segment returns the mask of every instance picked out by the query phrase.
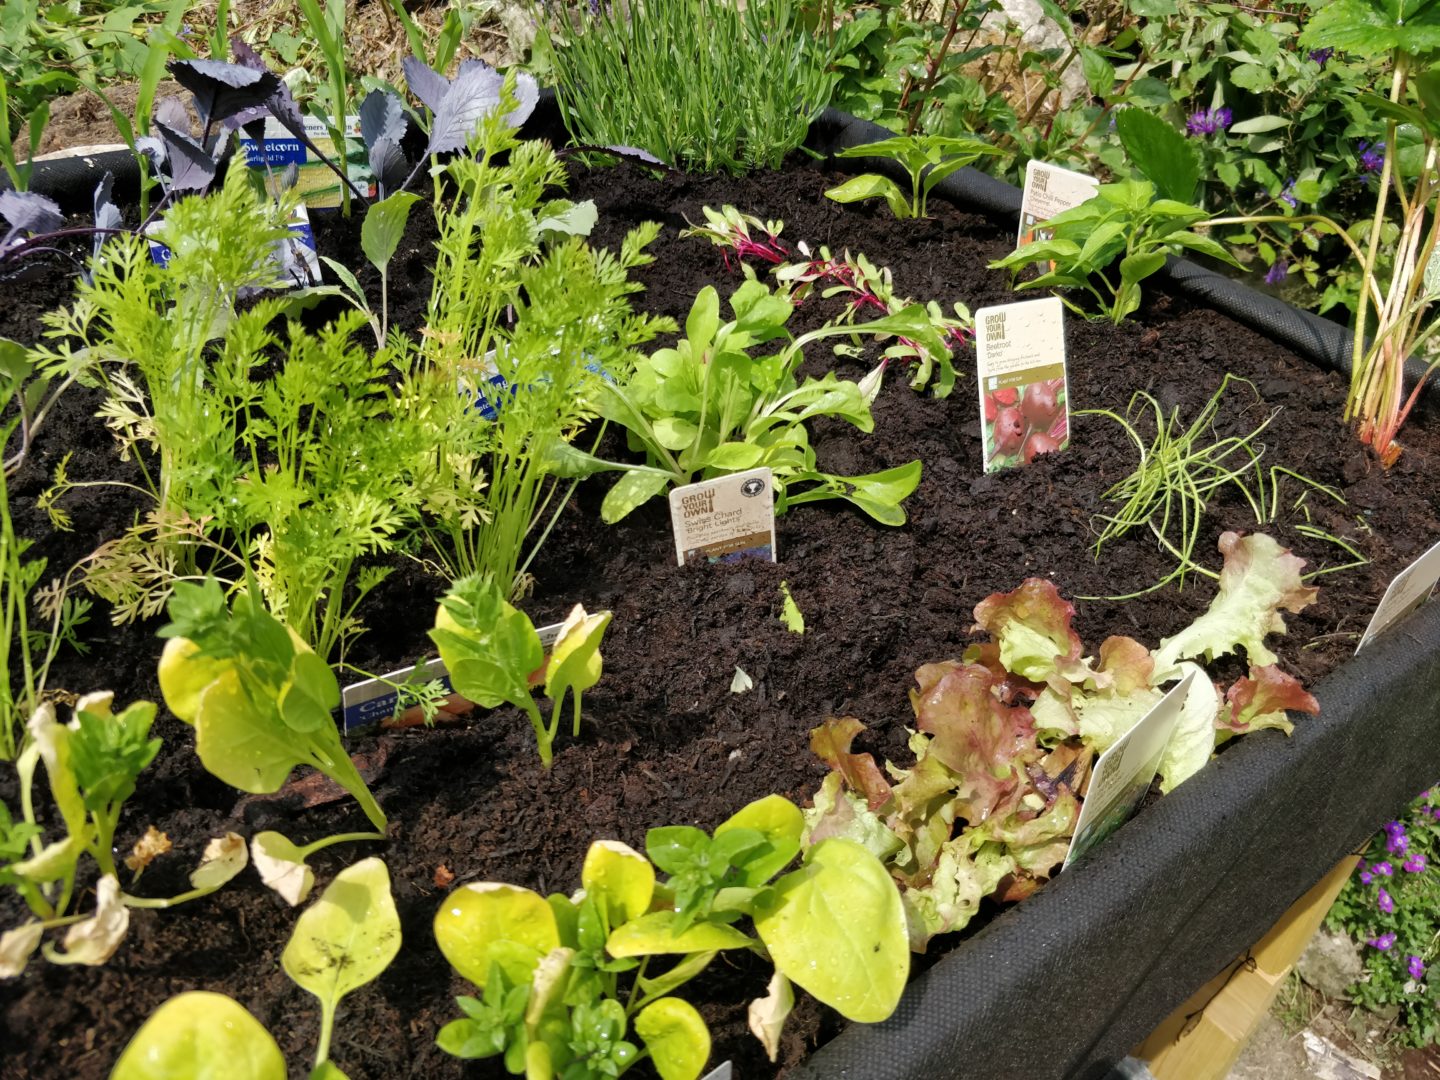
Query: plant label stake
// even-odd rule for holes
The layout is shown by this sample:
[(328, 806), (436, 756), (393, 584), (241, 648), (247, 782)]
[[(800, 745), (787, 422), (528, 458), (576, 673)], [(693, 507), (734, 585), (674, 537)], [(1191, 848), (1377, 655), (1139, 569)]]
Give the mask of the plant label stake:
[(985, 473), (1032, 462), (1037, 456), (1066, 448), (1070, 439), (1066, 372), (1063, 307), (1058, 297), (988, 307), (975, 312), (977, 362), (982, 422), (983, 465)]
[[(440, 712), (451, 719), (468, 714), (474, 707), (473, 703), (453, 691), (448, 669), (442, 660), (436, 657), (415, 665), (408, 666), (342, 688), (341, 721), (344, 734), (393, 719), (395, 728), (413, 726), (423, 722), (423, 709), (419, 706), (413, 706), (397, 713), (400, 695), (398, 687), (406, 684), (421, 685), (434, 681), (440, 683), (447, 695), (440, 704)], [(564, 624), (556, 623), (535, 629), (541, 643), (548, 653), (557, 639)]]
[(678, 564), (682, 566), (698, 563), (728, 562), (751, 557), (777, 562), (774, 519), (774, 480), (770, 467), (760, 467), (672, 489), (669, 500)]
[(1119, 739), (1097, 759), (1073, 837), (1062, 868), (1066, 868), (1105, 839), (1133, 815), (1155, 778), (1167, 745), (1180, 717), (1194, 676), (1191, 671)]
[[(263, 141), (242, 138), (239, 142), (248, 166), (265, 172), (267, 188), (273, 197), (278, 195), (284, 172), (292, 165), (296, 166), (295, 186), (300, 192), (304, 205), (313, 209), (337, 209), (343, 204), (338, 176), (319, 158), (312, 156), (306, 146), (274, 118), (270, 117), (266, 119)], [(361, 137), (359, 115), (347, 115), (344, 154), (338, 153), (333, 145), (328, 125), (316, 116), (304, 115), (303, 130), (317, 150), (339, 163), (343, 158), (346, 172), (352, 183), (369, 198), (375, 198), (376, 184)]]
[(1396, 576), (1386, 590), (1357, 646), (1357, 653), (1396, 622), (1420, 606), (1431, 594), (1440, 576), (1440, 543), (1436, 543)]
[(1033, 159), (1026, 165), (1016, 249), (1032, 242), (1051, 238), (1050, 232), (1042, 227), (1045, 222), (1062, 212), (1083, 204), (1095, 195), (1100, 181), (1094, 177)]
[(701, 1080), (733, 1080), (733, 1067), (732, 1062), (726, 1061), (705, 1075)]

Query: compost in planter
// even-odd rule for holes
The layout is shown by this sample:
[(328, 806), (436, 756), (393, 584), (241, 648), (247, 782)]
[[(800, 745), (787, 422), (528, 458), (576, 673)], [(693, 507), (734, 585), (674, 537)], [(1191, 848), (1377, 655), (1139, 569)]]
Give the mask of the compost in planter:
[[(904, 528), (885, 528), (835, 502), (797, 508), (778, 519), (780, 563), (676, 569), (664, 503), (656, 500), (612, 528), (598, 521), (606, 478), (582, 485), (543, 552), (527, 609), (537, 622), (558, 620), (573, 602), (613, 610), (603, 681), (587, 695), (582, 738), (559, 740), (554, 770), (540, 770), (527, 722), (506, 708), (457, 728), (361, 736), (352, 742), (374, 765), (372, 788), (393, 819), (389, 844), (329, 849), (315, 859), (319, 880), (368, 853), (388, 861), (405, 944), (382, 978), (346, 999), (332, 1054), (349, 1076), (504, 1075), (495, 1061), (459, 1067), (433, 1044), (467, 985), (449, 970), (429, 929), (449, 876), (570, 892), (591, 839), (613, 837), (642, 848), (647, 827), (681, 823), (712, 827), (742, 805), (773, 791), (804, 802), (826, 772), (808, 750), (808, 731), (827, 716), (856, 715), (871, 727), (862, 748), (903, 763), (914, 668), (961, 653), (977, 601), (1033, 575), (1052, 577), (1067, 596), (1129, 592), (1165, 575), (1170, 563), (1138, 535), (1093, 559), (1090, 524), (1104, 490), (1133, 466), (1133, 445), (1114, 423), (1078, 416), (1071, 449), (1018, 471), (981, 475), (978, 404), (971, 379), (945, 401), (912, 392), (893, 370), (876, 404), (873, 435), (822, 420), (812, 431), (822, 468), (845, 475), (922, 460), (925, 468)], [(737, 1076), (1040, 1076), (1088, 1073), (1127, 1049), (1139, 1021), (1238, 952), (1225, 935), (1269, 925), (1264, 913), (1310, 870), (1293, 846), (1345, 848), (1413, 792), (1405, 769), (1388, 771), (1389, 737), (1362, 743), (1330, 716), (1364, 704), (1355, 665), (1344, 666), (1320, 720), (1302, 719), (1296, 738), (1251, 737), (1029, 901), (970, 936), (936, 939), (931, 954), (955, 950), (909, 993), (894, 1021), (850, 1032), (803, 1064), (843, 1023), (802, 997), (774, 1067), (745, 1029), (744, 1006), (765, 989), (763, 964), (725, 955), (688, 990), (715, 1035), (714, 1061), (735, 1060)], [(1266, 458), (1343, 490), (1346, 506), (1309, 503), (1320, 524), (1362, 547), (1370, 565), (1320, 579), (1321, 596), (1276, 643), (1283, 665), (1310, 685), (1343, 662), (1389, 579), (1432, 541), (1437, 531), (1436, 438), (1422, 420), (1407, 428), (1408, 451), (1391, 473), (1379, 472), (1340, 426), (1344, 382), (1158, 283), (1139, 321), (1118, 329), (1072, 319), (1067, 326), (1072, 406), (1121, 408), (1137, 388), (1192, 417), (1228, 371), (1253, 380), (1259, 395), (1232, 395), (1217, 419), (1217, 436), (1247, 430), (1275, 405)], [(134, 911), (128, 942), (104, 968), (32, 966), (22, 978), (0, 984), (7, 1075), (101, 1077), (146, 1015), (171, 994), (200, 987), (232, 994), (275, 1034), (290, 1062), (307, 1060), (319, 1012), (277, 965), (296, 915), (248, 872), (216, 896), (166, 912)], [(977, 307), (1014, 299), (1005, 276), (984, 267), (1013, 243), (1013, 225), (933, 202), (934, 221), (896, 222), (882, 209), (836, 206), (820, 196), (837, 174), (805, 163), (776, 176), (657, 179), (633, 166), (575, 174), (570, 198), (595, 198), (601, 214), (592, 242), (613, 247), (634, 223), (663, 222), (638, 306), (682, 320), (699, 288), (714, 283), (724, 298), (740, 280), (705, 241), (676, 236), (708, 204), (784, 220), (783, 240), (858, 252), (893, 270), (900, 295)], [(167, 717), (156, 724), (167, 743), (130, 800), (117, 843), (125, 849), (152, 823), (176, 843), (145, 875), (146, 894), (177, 892), (210, 835), (275, 828), (299, 843), (364, 824), (348, 799), (304, 807), (300, 796), (242, 798), (200, 768), (189, 730)], [(11, 495), (19, 526), (58, 571), (122, 531), (141, 507), (122, 493), (67, 495), (77, 531), (56, 535), (33, 502), (65, 451), (73, 479), (124, 478), (89, 390), (66, 399)], [(365, 670), (384, 671), (425, 656), (440, 582), (402, 561), (361, 612), (370, 628), (349, 659)], [(155, 624), (111, 628), (100, 613), (87, 630), (93, 654), (56, 663), (51, 686), (157, 700)], [(1206, 609), (1214, 588), (1202, 581), (1126, 602), (1079, 602), (1076, 627), (1090, 648), (1114, 632), (1154, 645)], [(433, 226), (418, 209), (391, 273), (391, 318), (413, 333), (426, 303)], [(358, 219), (326, 218), (316, 229), (323, 252), (349, 264), (372, 291), (379, 283), (359, 256)], [(1221, 530), (1257, 528), (1244, 501), (1226, 496), (1210, 507), (1198, 550), (1210, 555)], [(1286, 516), (1266, 529), (1316, 567), (1344, 557)], [(1424, 680), (1386, 685), (1392, 700), (1417, 702), (1397, 732), (1433, 722), (1434, 664)], [(838, 359), (816, 346), (805, 369), (860, 377), (875, 358)], [(790, 323), (798, 333), (836, 314), (838, 302), (811, 299)], [(806, 617), (806, 634), (792, 635), (779, 620), (783, 579)], [(1371, 787), (1358, 796), (1334, 767), (1350, 753)], [(1278, 819), (1255, 794), (1256, 777), (1290, 801)], [(1274, 870), (1239, 897), (1230, 871)], [(1430, 657), (1437, 634), (1429, 611), (1418, 641), (1409, 649)], [(755, 681), (750, 694), (729, 691), (737, 665)], [(0, 901), (0, 926), (19, 922), (20, 907)], [(1205, 931), (1196, 941), (1175, 936), (1187, 920)], [(1405, 659), (1372, 659), (1394, 679)], [(1308, 820), (1329, 831), (1320, 839), (1298, 831)], [(10, 336), (35, 338), (38, 328), (10, 325)], [(1230, 803), (1197, 806), (1192, 790)]]

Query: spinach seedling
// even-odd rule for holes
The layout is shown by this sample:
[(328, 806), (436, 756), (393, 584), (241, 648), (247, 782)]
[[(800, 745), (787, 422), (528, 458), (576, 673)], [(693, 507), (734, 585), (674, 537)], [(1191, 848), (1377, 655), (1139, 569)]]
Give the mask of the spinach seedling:
[(219, 779), (245, 792), (266, 793), (279, 790), (297, 764), (311, 765), (340, 785), (357, 800), (376, 830), (383, 833), (388, 822), (343, 745), (331, 711), (341, 703), (338, 683), (330, 667), (294, 633), (264, 608), (253, 580), (248, 590), (238, 593), (228, 611), (219, 581), (209, 577), (202, 583), (178, 582), (167, 608), (172, 621), (159, 631), (168, 641), (159, 665), (159, 683), (167, 704), (178, 718), (196, 728), (196, 749), (204, 767)]
[[(532, 723), (542, 764), (549, 769), (566, 692), (573, 694), (573, 735), (580, 735), (582, 693), (597, 684), (603, 670), (600, 643), (612, 613), (587, 614), (577, 603), (564, 622), (547, 663), (544, 649), (529, 617), (508, 603), (501, 589), (490, 578), (474, 576), (457, 581), (443, 599), (430, 635), (448, 669), (454, 690), (487, 709), (506, 702), (524, 711)], [(543, 721), (530, 688), (543, 678), (544, 693), (553, 700), (549, 723)]]
[(825, 192), (825, 196), (842, 204), (882, 197), (898, 220), (927, 217), (928, 194), (942, 179), (983, 156), (1004, 153), (1001, 149), (978, 139), (932, 135), (905, 135), (849, 148), (835, 155), (842, 158), (887, 158), (900, 164), (910, 176), (911, 191), (908, 197), (893, 180), (878, 174), (861, 174)]

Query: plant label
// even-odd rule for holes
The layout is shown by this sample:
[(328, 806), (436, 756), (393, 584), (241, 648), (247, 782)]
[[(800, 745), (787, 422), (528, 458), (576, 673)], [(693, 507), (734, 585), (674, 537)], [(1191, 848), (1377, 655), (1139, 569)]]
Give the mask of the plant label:
[[(317, 247), (307, 208), (303, 205), (297, 205), (287, 223), (289, 236), (277, 244), (272, 260), (280, 269), (284, 277), (295, 287), (301, 287), (321, 284), (321, 276)], [(168, 266), (172, 254), (166, 245), (152, 237), (163, 227), (163, 222), (154, 222), (145, 229), (151, 261), (162, 267)]]
[(766, 466), (672, 489), (669, 500), (678, 563), (682, 566), (698, 563), (728, 562), (751, 557), (777, 562), (774, 517), (774, 483), (772, 471)]
[(982, 308), (975, 315), (976, 345), (981, 412), (983, 465), (985, 473), (1032, 462), (1037, 455), (1065, 449), (1070, 439), (1063, 308), (1058, 297)]
[[(418, 704), (401, 708), (402, 687), (410, 686), (419, 687), (438, 681), (446, 694), (439, 706), (440, 719), (455, 719), (474, 711), (474, 703), (454, 692), (445, 663), (437, 657), (416, 665), (407, 666), (377, 677), (342, 688), (341, 721), (343, 732), (347, 733), (389, 721), (392, 727), (411, 727), (424, 722), (424, 711)], [(535, 629), (543, 647), (548, 652), (555, 644), (563, 624), (556, 623)]]
[[(313, 209), (335, 209), (342, 205), (340, 181), (336, 174), (300, 140), (272, 117), (266, 119), (263, 140), (243, 139), (239, 143), (250, 168), (264, 171), (266, 188), (275, 196), (290, 183), (285, 175), (293, 165), (295, 169), (294, 184), (306, 206)], [(358, 114), (346, 118), (344, 169), (356, 188), (373, 198), (376, 193), (375, 181), (361, 137)], [(338, 164), (340, 160), (327, 126), (318, 118), (307, 115), (303, 117), (303, 131), (315, 148)]]
[(1132, 816), (1153, 782), (1168, 742), (1182, 712), (1194, 675), (1188, 674), (1118, 740), (1098, 758), (1093, 769), (1088, 790), (1063, 867), (1067, 867), (1110, 835)]
[(1051, 238), (1051, 232), (1043, 228), (1043, 223), (1064, 211), (1083, 204), (1095, 195), (1100, 181), (1094, 177), (1033, 159), (1026, 166), (1016, 249), (1028, 243)]
[(701, 1080), (733, 1080), (733, 1067), (732, 1062), (727, 1061), (706, 1074)]
[(1421, 605), (1430, 595), (1440, 577), (1440, 542), (1429, 549), (1393, 579), (1376, 609), (1356, 649), (1357, 653), (1373, 639)]
[(494, 422), (497, 418), (504, 394), (509, 384), (500, 372), (495, 360), (495, 351), (488, 351), (482, 360), (473, 365), (473, 369), (460, 377), (459, 384), (461, 394), (471, 398), (475, 409), (483, 419)]

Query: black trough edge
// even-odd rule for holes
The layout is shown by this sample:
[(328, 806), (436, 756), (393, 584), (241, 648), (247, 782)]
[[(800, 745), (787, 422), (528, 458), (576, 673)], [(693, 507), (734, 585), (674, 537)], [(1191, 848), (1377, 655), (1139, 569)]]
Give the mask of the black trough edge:
[[(1009, 909), (911, 983), (894, 1017), (878, 1025), (854, 1024), (787, 1074), (787, 1080), (1101, 1080), (1176, 1007), (1255, 942), (1318, 880), (1440, 774), (1440, 602), (1424, 606), (1314, 688), (1322, 715), (1298, 718), (1293, 737), (1267, 731), (1246, 738), (1022, 904)], [(1347, 330), (1183, 259), (1172, 259), (1163, 272), (1174, 286), (1324, 366), (1348, 370), (1350, 338)], [(117, 190), (136, 183), (137, 169), (128, 152), (38, 163), (32, 186), (72, 211), (87, 212), (95, 184), (107, 169), (117, 174)], [(956, 203), (1002, 217), (1019, 213), (1019, 189), (970, 168), (949, 176), (936, 190)], [(809, 146), (826, 154), (889, 136), (888, 130), (828, 109), (812, 125)], [(563, 143), (566, 134), (548, 90), (522, 134)], [(894, 162), (859, 159), (855, 165), (899, 175)]]

